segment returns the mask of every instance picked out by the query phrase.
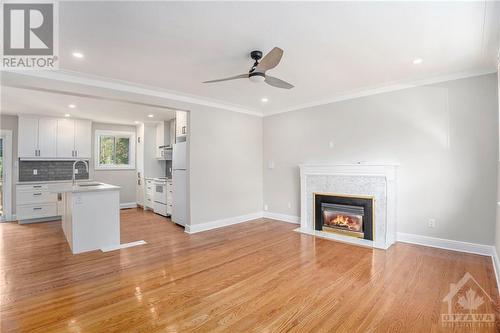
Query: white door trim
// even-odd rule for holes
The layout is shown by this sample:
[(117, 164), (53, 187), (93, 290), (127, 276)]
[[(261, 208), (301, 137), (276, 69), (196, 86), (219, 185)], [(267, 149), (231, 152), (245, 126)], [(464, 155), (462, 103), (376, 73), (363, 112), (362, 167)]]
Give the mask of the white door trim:
[(3, 155), (3, 173), (4, 171), (3, 180), (3, 195), (4, 215), (0, 218), (0, 222), (8, 221), (12, 220), (12, 130), (0, 130), (0, 137), (4, 140)]

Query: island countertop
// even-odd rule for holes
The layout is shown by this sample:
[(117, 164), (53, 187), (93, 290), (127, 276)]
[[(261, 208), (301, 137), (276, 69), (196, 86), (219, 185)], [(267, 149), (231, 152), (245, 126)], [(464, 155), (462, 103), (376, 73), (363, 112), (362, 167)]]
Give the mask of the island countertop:
[(119, 190), (120, 186), (97, 182), (84, 182), (78, 183), (74, 186), (70, 183), (51, 184), (48, 191), (54, 193), (70, 193), (91, 192), (95, 192), (108, 191)]

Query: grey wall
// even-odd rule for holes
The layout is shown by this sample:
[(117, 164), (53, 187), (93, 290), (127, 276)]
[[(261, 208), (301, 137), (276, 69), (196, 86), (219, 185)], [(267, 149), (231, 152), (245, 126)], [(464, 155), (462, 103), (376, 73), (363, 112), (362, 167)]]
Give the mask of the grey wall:
[[(271, 212), (299, 216), (299, 163), (349, 163), (358, 161), (377, 162), (400, 162), (398, 206), (399, 210), (398, 231), (402, 232), (484, 244), (494, 244), (496, 204), (498, 148), (498, 121), (497, 82), (496, 75), (492, 74), (354, 99), (272, 116), (264, 118), (263, 126), (264, 148), (264, 202)], [(433, 229), (428, 227), (428, 218), (435, 218), (438, 226)], [(271, 160), (275, 165), (274, 169), (267, 168)], [(333, 148), (328, 144), (333, 141)]]
[[(120, 193), (120, 203), (136, 203), (136, 183), (137, 177), (136, 173), (137, 169), (129, 170), (96, 170), (93, 159), (90, 164), (90, 178), (96, 181), (99, 181), (115, 185), (121, 186)], [(95, 156), (94, 152), (95, 148), (95, 130), (128, 131), (136, 133), (136, 127), (132, 126), (97, 123), (96, 123), (92, 123), (92, 147), (93, 157)]]
[(258, 212), (262, 210), (262, 118), (239, 113), (214, 109), (204, 109), (196, 106), (190, 111), (189, 138), (190, 147), (189, 160), (190, 170), (191, 224), (199, 224)]

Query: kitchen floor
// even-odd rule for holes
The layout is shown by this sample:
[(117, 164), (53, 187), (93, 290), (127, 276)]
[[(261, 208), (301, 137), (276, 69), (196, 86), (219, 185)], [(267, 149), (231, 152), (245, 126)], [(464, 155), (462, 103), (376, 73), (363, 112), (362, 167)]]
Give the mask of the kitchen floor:
[[(143, 239), (149, 244), (107, 253), (98, 251), (72, 256), (59, 222), (20, 225), (13, 223), (0, 224), (1, 299), (1, 332), (121, 332), (282, 332), (286, 331), (305, 332), (450, 332), (440, 324), (440, 314), (447, 309), (442, 300), (449, 290), (449, 284), (459, 281), (466, 272), (470, 272), (493, 299), (495, 306), (485, 309), (495, 312), (498, 319), (498, 294), (491, 258), (413, 245), (398, 243), (387, 251), (370, 249), (326, 240), (294, 232), (297, 225), (264, 219), (191, 235), (184, 233), (184, 229), (169, 222), (163, 217), (137, 208), (121, 211), (122, 243)], [(483, 327), (475, 332), (495, 332), (498, 322), (492, 327)]]

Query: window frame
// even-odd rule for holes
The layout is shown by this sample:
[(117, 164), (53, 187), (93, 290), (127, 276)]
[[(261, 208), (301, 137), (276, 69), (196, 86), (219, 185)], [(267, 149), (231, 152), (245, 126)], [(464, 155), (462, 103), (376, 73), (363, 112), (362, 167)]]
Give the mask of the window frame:
[[(129, 131), (100, 130), (96, 130), (94, 134), (95, 141), (94, 158), (94, 166), (95, 170), (132, 170), (136, 169), (135, 162), (135, 149), (136, 145), (135, 138), (135, 132)], [(115, 148), (116, 146), (116, 138), (129, 138), (129, 164), (110, 164), (108, 165), (100, 164), (100, 145), (102, 136), (110, 136), (115, 137)]]

